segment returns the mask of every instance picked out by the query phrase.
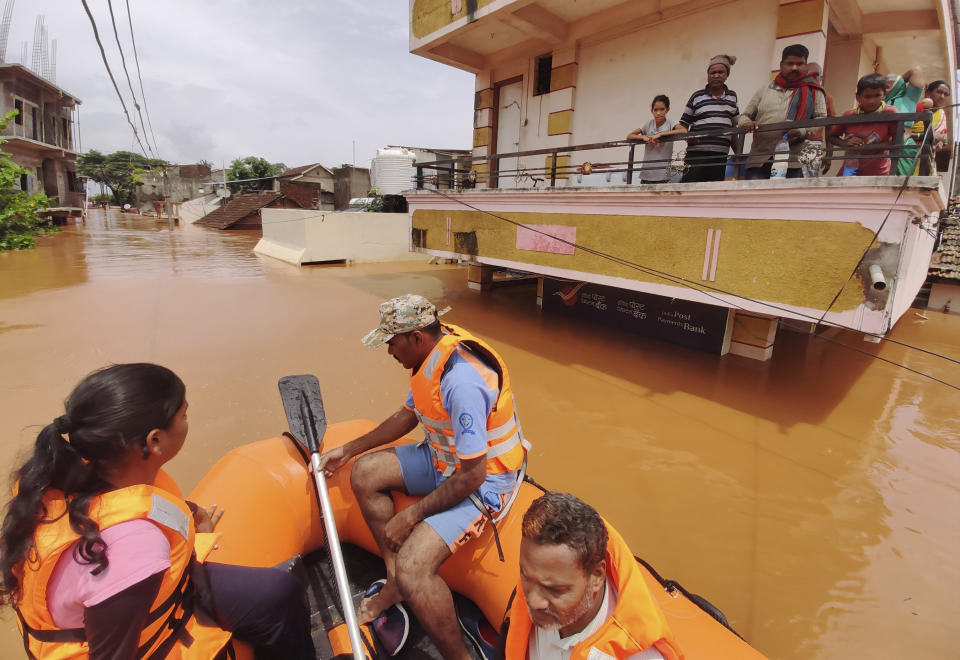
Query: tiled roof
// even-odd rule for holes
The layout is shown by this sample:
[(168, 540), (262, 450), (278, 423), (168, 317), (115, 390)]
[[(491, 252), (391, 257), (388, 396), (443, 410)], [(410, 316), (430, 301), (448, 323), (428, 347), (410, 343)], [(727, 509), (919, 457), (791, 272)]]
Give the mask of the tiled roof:
[(281, 193), (273, 192), (253, 193), (238, 195), (222, 206), (198, 220), (195, 224), (216, 229), (226, 229), (249, 215), (274, 202), (282, 197)]
[(960, 280), (960, 214), (952, 213), (946, 218), (939, 248), (935, 254), (929, 273), (929, 277), (952, 280)]
[(326, 170), (319, 162), (307, 165), (301, 166), (287, 170), (280, 174), (278, 178), (290, 178), (301, 175), (310, 170), (318, 166), (325, 170)]

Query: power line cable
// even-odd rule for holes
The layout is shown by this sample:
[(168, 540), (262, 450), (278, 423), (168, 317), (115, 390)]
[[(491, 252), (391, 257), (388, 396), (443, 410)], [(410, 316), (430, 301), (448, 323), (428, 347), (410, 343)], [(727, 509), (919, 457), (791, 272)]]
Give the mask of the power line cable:
[(147, 117), (147, 122), (153, 142), (154, 148), (158, 158), (160, 158), (160, 153), (158, 144), (152, 127), (152, 123), (147, 102), (145, 96), (144, 88), (142, 80), (132, 22), (129, 0), (126, 0), (126, 7), (128, 15), (128, 20), (130, 29), (131, 39), (141, 93), (141, 97)]
[(123, 50), (119, 36), (112, 5), (112, 0), (107, 0), (108, 7), (113, 30), (124, 72), (133, 100), (134, 107), (137, 111), (144, 134), (144, 139), (152, 155), (154, 151), (147, 136), (146, 128), (140, 106), (133, 88), (132, 83), (127, 67)]
[(89, 18), (106, 70), (121, 103), (126, 118), (145, 157), (149, 158), (135, 126), (132, 121), (121, 93), (110, 68), (106, 57), (104, 48), (95, 22), (86, 0), (81, 0), (83, 6)]
[[(433, 189), (428, 189), (432, 192), (471, 209), (533, 232), (540, 234), (588, 253), (666, 280), (672, 283), (681, 285), (718, 301), (724, 306), (731, 306), (738, 309), (745, 309), (738, 305), (722, 299), (703, 290), (705, 288), (753, 303), (805, 317), (816, 321), (817, 317), (727, 291), (698, 282), (693, 282), (685, 278), (662, 271), (560, 238), (510, 219), (482, 209)], [(862, 333), (959, 364), (960, 360), (919, 347), (871, 333)], [(884, 361), (917, 373), (955, 389), (960, 390), (960, 386), (955, 385), (888, 359), (875, 356)], [(836, 327), (857, 332), (863, 332), (855, 328), (835, 323), (829, 324)], [(850, 346), (841, 342), (834, 342), (853, 350), (871, 355), (873, 354)], [(813, 336), (825, 339), (822, 335), (815, 333)]]
[(882, 221), (847, 278), (839, 289), (823, 312), (816, 325), (820, 325), (825, 317), (859, 269), (864, 259), (877, 240), (896, 206), (907, 187), (920, 156), (924, 145), (932, 133), (932, 121), (927, 124), (919, 144), (910, 169), (910, 174), (906, 175), (894, 201), (891, 205)]

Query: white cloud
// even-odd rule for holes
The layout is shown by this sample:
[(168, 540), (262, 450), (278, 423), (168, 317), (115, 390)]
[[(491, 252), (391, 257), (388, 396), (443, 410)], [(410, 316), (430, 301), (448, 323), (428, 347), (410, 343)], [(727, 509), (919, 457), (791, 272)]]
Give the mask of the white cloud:
[[(293, 166), (318, 161), (330, 166), (351, 161), (355, 141), (358, 166), (366, 166), (378, 147), (400, 143), (450, 148), (468, 148), (471, 140), (473, 76), (408, 53), (408, 4), (394, 0), (279, 0), (271, 4), (250, 0), (130, 0), (146, 98), (160, 153), (169, 160), (186, 163), (206, 158), (216, 163), (254, 154)], [(83, 149), (128, 150), (136, 144), (102, 62), (82, 3), (65, 0), (18, 0), (7, 52), (8, 61), (19, 61), (21, 40), (32, 41), (35, 16), (45, 14), (50, 38), (58, 41), (57, 84), (83, 100), (80, 113)], [(89, 0), (111, 68), (134, 120), (139, 127), (118, 52), (105, 0)], [(130, 42), (125, 2), (113, 0), (117, 26), (136, 94), (140, 93)]]

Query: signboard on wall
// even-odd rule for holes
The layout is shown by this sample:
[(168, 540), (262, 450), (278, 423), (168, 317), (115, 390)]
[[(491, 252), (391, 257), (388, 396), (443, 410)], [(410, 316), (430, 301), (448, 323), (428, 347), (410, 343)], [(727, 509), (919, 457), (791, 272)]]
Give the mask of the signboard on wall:
[(549, 312), (566, 314), (681, 345), (717, 354), (723, 354), (729, 308), (670, 298), (589, 283), (563, 281), (543, 278), (542, 307)]

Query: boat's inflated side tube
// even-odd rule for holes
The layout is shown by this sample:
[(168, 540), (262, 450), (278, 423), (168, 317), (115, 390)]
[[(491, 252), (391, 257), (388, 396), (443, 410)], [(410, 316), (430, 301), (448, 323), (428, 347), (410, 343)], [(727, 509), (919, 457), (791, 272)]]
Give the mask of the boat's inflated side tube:
[[(301, 452), (284, 436), (245, 445), (228, 453), (210, 471), (191, 494), (191, 501), (217, 503), (226, 511), (217, 528), (222, 540), (209, 557), (210, 561), (257, 566), (274, 566), (298, 554), (306, 554), (321, 547), (324, 537), (315, 492)], [(504, 618), (511, 592), (519, 579), (518, 562), (522, 515), (542, 491), (524, 482), (511, 512), (497, 525), (507, 562), (500, 562), (491, 529), (464, 545), (441, 567), (440, 574), (455, 591), (471, 599), (496, 628)], [(764, 657), (675, 589), (669, 591), (641, 564), (637, 564), (687, 658), (760, 658)], [(378, 550), (349, 485), (352, 462), (336, 472), (327, 482), (341, 540), (378, 554)], [(340, 446), (376, 427), (372, 421), (358, 420), (328, 426), (324, 442), (325, 451)], [(407, 506), (415, 499), (396, 492), (393, 497), (399, 508)], [(397, 443), (417, 442), (407, 437)]]

